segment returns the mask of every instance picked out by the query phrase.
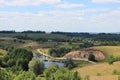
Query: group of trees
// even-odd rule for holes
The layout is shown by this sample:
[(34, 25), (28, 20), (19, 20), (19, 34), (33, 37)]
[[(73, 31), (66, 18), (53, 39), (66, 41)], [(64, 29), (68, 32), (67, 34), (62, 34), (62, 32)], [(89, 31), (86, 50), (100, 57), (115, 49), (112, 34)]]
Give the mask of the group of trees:
[(71, 51), (71, 48), (57, 47), (59, 48), (53, 48), (49, 50), (49, 54), (54, 57), (61, 57), (65, 55), (67, 53)]
[(81, 80), (81, 79), (78, 73), (76, 72), (74, 72), (70, 71), (66, 68), (61, 67), (63, 68), (59, 68), (59, 66), (55, 64), (53, 65), (48, 67), (44, 72), (44, 74), (46, 78), (46, 80)]
[(112, 64), (117, 61), (120, 61), (120, 57), (118, 56), (119, 57), (110, 56), (107, 61), (108, 61), (109, 64)]
[(54, 57), (62, 57), (67, 53), (73, 50), (77, 50), (80, 49), (80, 46), (71, 44), (66, 44), (68, 45), (63, 45), (52, 48), (49, 50), (49, 54)]
[(65, 67), (68, 67), (66, 68), (71, 69), (75, 67), (76, 66), (72, 58), (67, 58), (64, 63), (65, 63)]
[(14, 67), (14, 70), (16, 68), (17, 69), (28, 70), (28, 65), (29, 61), (32, 61), (30, 60), (34, 57), (33, 56), (32, 52), (25, 49), (15, 49), (15, 50), (7, 54), (3, 59), (4, 63), (6, 66), (7, 67)]
[[(39, 75), (42, 74), (44, 75), (42, 76), (44, 76), (46, 80), (81, 80), (81, 79), (78, 73), (77, 72), (73, 72), (68, 69), (72, 69), (74, 67), (74, 63), (72, 59), (71, 58), (67, 59), (66, 59), (65, 63), (65, 67), (61, 67), (61, 69), (58, 65), (54, 64), (45, 69), (44, 66), (44, 62), (38, 58), (33, 58), (32, 52), (25, 49), (23, 49), (19, 48), (21, 49), (16, 49), (12, 52), (7, 54), (0, 63), (0, 64), (4, 64), (5, 66), (0, 67), (0, 80), (40, 80)], [(68, 68), (65, 68), (66, 67)]]
[(40, 60), (36, 58), (33, 58), (33, 54), (32, 52), (25, 49), (19, 48), (21, 49), (16, 49), (12, 52), (8, 53), (5, 57), (4, 56), (2, 60), (0, 60), (0, 80), (34, 80), (38, 79), (35, 77), (43, 73), (44, 69), (44, 65), (43, 61)]

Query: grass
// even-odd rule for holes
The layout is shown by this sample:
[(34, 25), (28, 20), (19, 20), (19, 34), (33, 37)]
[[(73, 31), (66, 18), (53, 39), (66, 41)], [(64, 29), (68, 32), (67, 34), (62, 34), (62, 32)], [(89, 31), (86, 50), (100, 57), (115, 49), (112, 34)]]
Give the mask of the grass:
[(103, 52), (107, 57), (112, 55), (112, 56), (116, 57), (120, 56), (120, 46), (97, 46), (99, 47), (94, 47), (92, 48), (97, 49)]
[[(97, 76), (99, 74), (102, 76), (108, 76), (113, 75), (113, 71), (115, 71), (116, 70), (118, 75), (119, 73), (120, 75), (120, 62), (116, 62), (114, 63), (111, 65), (110, 65), (107, 63), (101, 63), (93, 65), (90, 65), (85, 67), (79, 68), (74, 69), (79, 72), (83, 79), (86, 75), (93, 76)], [(114, 79), (113, 78), (113, 80), (114, 80)]]
[(90, 80), (118, 80), (118, 75), (112, 75), (108, 76), (94, 76), (90, 77)]
[(48, 55), (49, 53), (49, 48), (41, 48), (40, 51)]

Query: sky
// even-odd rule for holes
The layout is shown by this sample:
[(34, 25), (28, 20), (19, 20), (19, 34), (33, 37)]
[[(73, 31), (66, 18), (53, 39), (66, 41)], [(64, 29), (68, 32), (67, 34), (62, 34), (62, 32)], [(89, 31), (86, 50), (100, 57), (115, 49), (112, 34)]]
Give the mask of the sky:
[(44, 31), (49, 32), (54, 31), (73, 32), (120, 32), (120, 0), (0, 0), (0, 30), (10, 30), (23, 31), (28, 30), (39, 31)]

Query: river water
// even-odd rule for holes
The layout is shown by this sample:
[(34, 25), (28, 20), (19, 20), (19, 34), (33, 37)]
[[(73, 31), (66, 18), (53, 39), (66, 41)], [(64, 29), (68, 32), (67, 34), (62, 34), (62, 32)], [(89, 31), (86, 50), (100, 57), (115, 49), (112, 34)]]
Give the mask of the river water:
[[(55, 64), (56, 64), (60, 67), (63, 67), (64, 65), (64, 63), (62, 62), (51, 62), (45, 61), (44, 64), (45, 68), (47, 68), (52, 65)], [(37, 57), (44, 60), (48, 58), (44, 56), (41, 56)]]

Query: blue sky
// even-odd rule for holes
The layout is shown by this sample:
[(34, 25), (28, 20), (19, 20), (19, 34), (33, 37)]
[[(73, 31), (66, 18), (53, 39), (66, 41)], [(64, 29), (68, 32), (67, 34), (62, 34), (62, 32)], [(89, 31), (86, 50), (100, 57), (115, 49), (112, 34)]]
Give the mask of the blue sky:
[(120, 0), (0, 0), (0, 30), (14, 30), (18, 31), (31, 30), (40, 30), (49, 32), (54, 31), (58, 31), (77, 32), (120, 32)]

